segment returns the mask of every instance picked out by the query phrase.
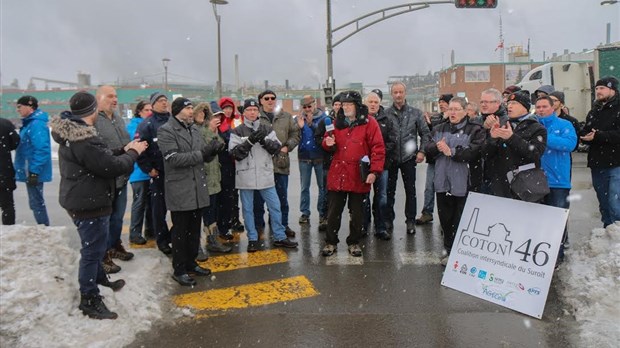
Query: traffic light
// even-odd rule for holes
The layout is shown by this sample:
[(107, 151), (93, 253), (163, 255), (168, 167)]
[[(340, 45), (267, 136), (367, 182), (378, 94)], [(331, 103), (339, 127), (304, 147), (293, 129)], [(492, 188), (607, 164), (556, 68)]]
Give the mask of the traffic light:
[(333, 86), (323, 87), (324, 93), (324, 97), (325, 95), (324, 101), (325, 99), (325, 105), (329, 105), (331, 106), (333, 99)]
[(455, 0), (455, 4), (456, 8), (496, 8), (497, 6), (497, 0)]

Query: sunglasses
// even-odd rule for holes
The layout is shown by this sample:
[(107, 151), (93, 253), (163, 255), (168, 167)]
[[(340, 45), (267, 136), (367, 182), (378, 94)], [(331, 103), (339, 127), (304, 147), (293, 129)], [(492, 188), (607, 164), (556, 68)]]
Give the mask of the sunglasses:
[(276, 97), (263, 97), (263, 100), (268, 101), (268, 100), (272, 100), (272, 101), (276, 99)]
[(303, 109), (307, 109), (312, 107), (312, 105), (306, 105), (302, 106)]

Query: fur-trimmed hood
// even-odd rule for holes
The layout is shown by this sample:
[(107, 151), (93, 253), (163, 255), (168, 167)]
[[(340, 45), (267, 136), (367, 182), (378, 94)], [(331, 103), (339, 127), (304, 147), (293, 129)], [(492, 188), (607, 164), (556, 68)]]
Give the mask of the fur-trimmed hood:
[(67, 143), (81, 141), (95, 137), (97, 134), (95, 127), (87, 125), (80, 119), (70, 117), (62, 116), (64, 117), (58, 116), (53, 117), (49, 124), (54, 141), (61, 145), (65, 145)]

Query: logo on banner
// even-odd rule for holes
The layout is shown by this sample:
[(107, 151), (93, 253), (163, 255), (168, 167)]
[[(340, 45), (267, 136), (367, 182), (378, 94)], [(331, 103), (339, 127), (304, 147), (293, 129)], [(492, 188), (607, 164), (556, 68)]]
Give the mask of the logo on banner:
[(457, 245), (458, 246), (462, 245), (472, 249), (475, 249), (498, 255), (509, 256), (512, 250), (513, 241), (508, 238), (511, 232), (506, 227), (503, 223), (497, 223), (488, 227), (487, 230), (482, 232), (476, 231), (477, 219), (478, 221), (479, 208), (474, 208), (469, 222), (467, 228), (463, 230)]
[(482, 294), (492, 299), (503, 302), (506, 302), (509, 296), (509, 295), (513, 293), (512, 291), (506, 292), (502, 292), (498, 291), (498, 290), (486, 285), (482, 285)]

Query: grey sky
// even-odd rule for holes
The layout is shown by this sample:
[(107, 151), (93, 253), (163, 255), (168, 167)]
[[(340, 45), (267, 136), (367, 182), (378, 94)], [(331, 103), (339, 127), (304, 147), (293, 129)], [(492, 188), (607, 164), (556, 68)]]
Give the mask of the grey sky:
[[(18, 78), (23, 89), (31, 76), (74, 81), (78, 70), (92, 74), (93, 83), (111, 82), (118, 78), (163, 73), (161, 58), (170, 57), (169, 73), (189, 77), (198, 82), (213, 84), (217, 78), (216, 25), (209, 0), (89, 0), (0, 0), (1, 21), (0, 64), (3, 86)], [(577, 52), (605, 41), (605, 24), (612, 22), (612, 41), (620, 41), (620, 5), (600, 6), (600, 0), (501, 0), (497, 10), (456, 10), (453, 5), (437, 5), (390, 19), (362, 31), (334, 49), (334, 75), (339, 85), (350, 82), (363, 82), (368, 85), (384, 85), (389, 75), (407, 75), (439, 70), (443, 66), (450, 66), (450, 49), (456, 49), (456, 63), (499, 61), (499, 53), (494, 51), (498, 43), (500, 10), (503, 16), (505, 45), (521, 44), (525, 47), (530, 37), (533, 60), (542, 60), (543, 51), (561, 53), (565, 48)], [(234, 53), (239, 54), (241, 81), (259, 83), (266, 79), (275, 84), (283, 84), (287, 77), (292, 84), (316, 86), (326, 78), (325, 32), (326, 8), (324, 0), (229, 0), (229, 4), (217, 8), (222, 17), (223, 83), (234, 84)], [(376, 9), (416, 1), (390, 0), (332, 0), (333, 27)]]

